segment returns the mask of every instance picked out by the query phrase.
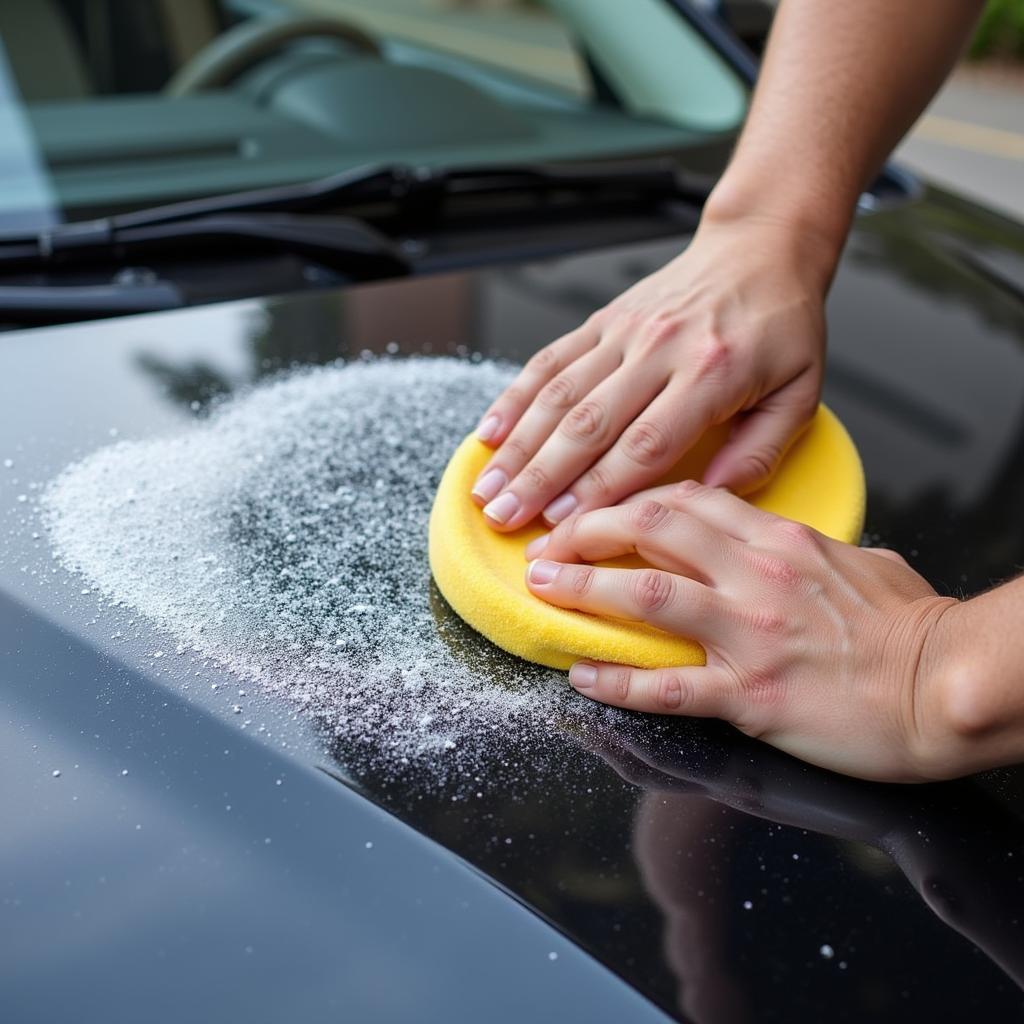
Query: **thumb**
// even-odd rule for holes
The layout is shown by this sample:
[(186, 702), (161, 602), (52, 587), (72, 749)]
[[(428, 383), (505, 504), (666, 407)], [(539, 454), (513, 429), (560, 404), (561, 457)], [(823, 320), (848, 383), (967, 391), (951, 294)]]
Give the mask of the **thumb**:
[(710, 487), (726, 487), (738, 494), (747, 494), (767, 483), (778, 467), (785, 453), (810, 422), (817, 408), (818, 392), (802, 377), (768, 396), (737, 422), (728, 441), (714, 457), (705, 472), (702, 483)]

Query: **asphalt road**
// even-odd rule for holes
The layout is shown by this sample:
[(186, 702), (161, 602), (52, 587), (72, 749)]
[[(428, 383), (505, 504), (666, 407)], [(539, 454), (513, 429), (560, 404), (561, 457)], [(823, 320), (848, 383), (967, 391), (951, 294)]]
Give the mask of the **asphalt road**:
[(954, 75), (896, 153), (896, 161), (927, 179), (1024, 221), (1024, 72), (1016, 76), (985, 74), (969, 70)]

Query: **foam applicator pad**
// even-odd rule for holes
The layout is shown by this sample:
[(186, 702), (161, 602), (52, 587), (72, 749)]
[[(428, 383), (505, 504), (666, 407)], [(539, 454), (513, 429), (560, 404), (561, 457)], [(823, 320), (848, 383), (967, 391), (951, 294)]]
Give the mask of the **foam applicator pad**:
[[(429, 528), (429, 562), (439, 590), (453, 609), (470, 625), (500, 647), (527, 660), (563, 670), (581, 658), (652, 668), (705, 663), (701, 645), (644, 624), (602, 617), (555, 607), (532, 595), (525, 586), (525, 546), (546, 529), (539, 521), (512, 533), (501, 534), (491, 529), (469, 495), (476, 479), (493, 452), (472, 434), (457, 448), (443, 476), (432, 509)], [(760, 508), (802, 522), (835, 539), (856, 543), (863, 528), (865, 485), (862, 467), (854, 444), (837, 417), (822, 405), (808, 428), (789, 451), (772, 481), (747, 499)], [(729, 434), (727, 425), (709, 432), (659, 483), (701, 478), (704, 468)], [(638, 557), (604, 564), (644, 565)]]

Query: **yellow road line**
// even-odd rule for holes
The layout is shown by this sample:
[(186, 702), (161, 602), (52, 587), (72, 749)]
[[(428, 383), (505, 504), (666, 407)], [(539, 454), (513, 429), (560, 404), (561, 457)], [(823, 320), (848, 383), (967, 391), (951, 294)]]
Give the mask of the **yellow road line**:
[(914, 130), (911, 136), (958, 148), (1011, 159), (1024, 161), (1024, 134), (1016, 132), (934, 115), (925, 115)]

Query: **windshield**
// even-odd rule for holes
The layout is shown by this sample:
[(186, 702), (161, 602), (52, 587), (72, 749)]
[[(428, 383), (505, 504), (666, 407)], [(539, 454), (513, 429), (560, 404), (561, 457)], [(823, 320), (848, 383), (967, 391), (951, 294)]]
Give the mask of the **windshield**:
[(733, 133), (745, 113), (747, 92), (740, 78), (668, 0), (317, 0), (36, 0), (31, 4), (0, 4), (0, 236), (44, 228), (62, 220), (98, 216), (180, 199), (315, 178), (363, 164), (406, 162), (436, 165), (538, 162), (686, 152)]

